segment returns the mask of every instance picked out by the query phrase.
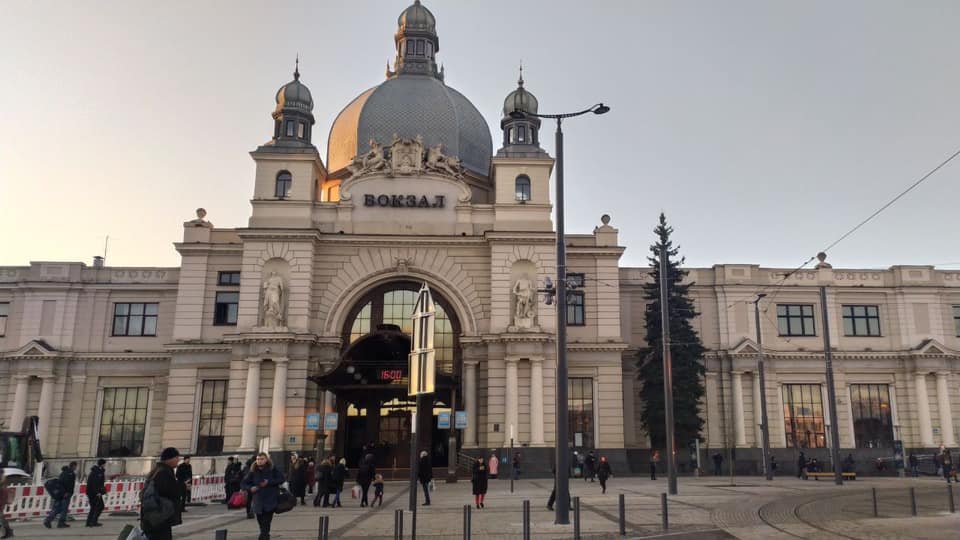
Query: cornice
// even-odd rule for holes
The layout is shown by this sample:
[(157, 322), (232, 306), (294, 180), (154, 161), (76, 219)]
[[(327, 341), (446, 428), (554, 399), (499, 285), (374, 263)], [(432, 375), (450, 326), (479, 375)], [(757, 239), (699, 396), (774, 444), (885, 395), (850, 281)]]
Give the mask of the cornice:
[(241, 333), (224, 335), (223, 339), (225, 343), (282, 343), (280, 342), (317, 344), (317, 335), (310, 333), (277, 332), (265, 331), (252, 331)]
[(556, 341), (554, 334), (540, 333), (503, 333), (499, 334), (486, 334), (481, 337), (484, 343), (512, 343), (527, 342), (531, 343), (535, 342), (544, 343)]
[(597, 342), (593, 343), (585, 343), (583, 342), (573, 343), (567, 342), (567, 351), (588, 352), (621, 352), (629, 349), (629, 345), (623, 342), (607, 343), (601, 343)]

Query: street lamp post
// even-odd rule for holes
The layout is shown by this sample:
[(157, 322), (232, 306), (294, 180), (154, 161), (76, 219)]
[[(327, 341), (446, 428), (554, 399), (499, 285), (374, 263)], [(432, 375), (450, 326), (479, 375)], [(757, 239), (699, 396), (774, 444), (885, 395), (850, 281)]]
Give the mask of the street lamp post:
[(577, 112), (561, 114), (537, 114), (516, 110), (510, 113), (510, 117), (522, 119), (527, 116), (557, 120), (556, 141), (556, 232), (557, 268), (556, 272), (557, 322), (556, 415), (556, 464), (555, 481), (556, 487), (555, 524), (569, 524), (569, 500), (568, 399), (568, 374), (566, 352), (567, 301), (566, 296), (566, 261), (564, 228), (563, 145), (562, 120), (590, 113), (603, 114), (611, 110), (602, 103)]
[(757, 362), (758, 376), (758, 380), (760, 391), (756, 395), (760, 395), (761, 421), (762, 453), (762, 461), (766, 479), (773, 480), (773, 472), (770, 461), (769, 430), (766, 397), (765, 374), (765, 364), (762, 341), (762, 336), (759, 303), (762, 298), (766, 297), (766, 293), (759, 293), (754, 303), (755, 309), (756, 338), (758, 349), (758, 358)]

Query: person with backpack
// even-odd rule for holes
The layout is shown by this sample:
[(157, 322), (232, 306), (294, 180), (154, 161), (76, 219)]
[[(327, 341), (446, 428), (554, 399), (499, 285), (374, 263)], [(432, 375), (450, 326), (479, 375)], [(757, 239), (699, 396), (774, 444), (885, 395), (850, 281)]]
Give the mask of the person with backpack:
[(102, 458), (98, 460), (96, 465), (92, 467), (88, 475), (86, 485), (86, 492), (90, 508), (86, 522), (86, 527), (98, 527), (103, 525), (98, 520), (105, 507), (103, 497), (106, 493), (105, 486), (105, 468), (106, 460)]
[(0, 467), (0, 528), (3, 532), (3, 534), (0, 538), (5, 539), (10, 538), (14, 536), (13, 531), (3, 512), (3, 508), (8, 504), (12, 502), (12, 498), (9, 498), (7, 485), (8, 481), (4, 474), (4, 469)]
[(270, 532), (274, 513), (277, 507), (280, 490), (280, 486), (285, 480), (283, 474), (274, 467), (266, 453), (261, 452), (256, 457), (255, 463), (242, 482), (242, 489), (247, 490), (252, 498), (252, 509), (256, 516), (260, 531), (258, 540), (270, 540)]
[(49, 480), (45, 483), (45, 487), (52, 500), (51, 508), (43, 522), (44, 527), (49, 529), (53, 520), (58, 519), (57, 528), (65, 528), (69, 526), (66, 522), (69, 504), (75, 489), (77, 462), (73, 461), (68, 466), (64, 466), (58, 478)]
[(182, 523), (180, 500), (182, 492), (174, 470), (180, 459), (179, 451), (175, 448), (169, 447), (162, 451), (160, 459), (146, 480), (144, 489), (141, 495), (141, 512), (140, 516), (141, 528), (149, 540), (172, 540), (172, 527)]

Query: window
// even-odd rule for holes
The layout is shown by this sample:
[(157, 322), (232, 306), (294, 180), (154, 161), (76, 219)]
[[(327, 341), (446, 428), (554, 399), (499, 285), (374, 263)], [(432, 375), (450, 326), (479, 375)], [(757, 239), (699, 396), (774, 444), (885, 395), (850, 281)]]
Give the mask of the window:
[(294, 135), (294, 121), (290, 120), (286, 121), (286, 136), (289, 137), (293, 137)]
[(9, 313), (10, 302), (0, 302), (0, 336), (5, 335), (6, 326)]
[(880, 323), (878, 311), (878, 306), (874, 305), (842, 305), (844, 332), (845, 336), (880, 336)]
[(288, 197), (292, 184), (292, 175), (287, 171), (282, 171), (277, 174), (275, 189), (275, 197), (282, 199)]
[(240, 278), (241, 274), (240, 271), (222, 271), (218, 273), (218, 279), (217, 284), (223, 286), (236, 286), (240, 285)]
[(148, 391), (147, 387), (133, 387), (131, 388), (104, 388), (103, 393), (102, 408), (97, 455), (115, 457), (142, 456), (147, 413)]
[(958, 306), (953, 306), (953, 315), (955, 327), (955, 335), (960, 337), (960, 305), (956, 305)]
[(569, 443), (578, 448), (593, 448), (594, 444), (593, 382), (593, 378), (568, 378), (569, 439)]
[(529, 177), (525, 175), (521, 175), (516, 178), (515, 185), (515, 197), (517, 201), (525, 202), (531, 200), (531, 185)]
[(422, 40), (416, 40), (416, 53), (419, 57), (424, 55), (424, 41)]
[(526, 126), (520, 125), (522, 126), (518, 126), (518, 142), (522, 143), (526, 142)]
[(784, 421), (787, 447), (804, 448), (826, 448), (825, 429), (821, 388), (820, 384), (784, 384), (782, 388), (784, 411)]
[(850, 384), (850, 390), (855, 442), (857, 448), (892, 448), (894, 439), (889, 387), (885, 384)]
[(583, 288), (585, 280), (584, 274), (580, 273), (568, 273), (567, 278), (567, 326), (580, 326), (585, 325), (585, 298), (584, 291), (578, 290)]
[(813, 305), (807, 304), (798, 305), (796, 304), (777, 304), (777, 310), (778, 330), (780, 336), (816, 336), (815, 331), (813, 309)]
[(239, 296), (239, 292), (221, 292), (216, 292), (215, 302), (214, 325), (237, 325), (237, 320)]
[(297, 137), (302, 139), (305, 138), (306, 128), (305, 123), (303, 122), (298, 122), (298, 132)]
[(223, 437), (225, 416), (227, 380), (204, 380), (202, 386), (196, 452), (202, 455), (217, 455), (223, 451)]
[(115, 303), (115, 309), (112, 336), (156, 336), (158, 311), (158, 303)]

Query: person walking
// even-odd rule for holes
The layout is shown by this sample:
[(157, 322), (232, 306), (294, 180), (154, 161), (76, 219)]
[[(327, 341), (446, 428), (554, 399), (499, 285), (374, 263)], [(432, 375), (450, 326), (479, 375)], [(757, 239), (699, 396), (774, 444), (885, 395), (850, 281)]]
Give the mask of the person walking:
[[(513, 480), (519, 480), (521, 465), (521, 457), (520, 452), (515, 452), (512, 462), (512, 476)], [(487, 472), (486, 467), (484, 467), (484, 471)]]
[(8, 490), (8, 481), (4, 473), (4, 469), (0, 467), (0, 530), (2, 530), (3, 534), (0, 538), (5, 539), (13, 537), (14, 535), (13, 531), (9, 524), (9, 522), (5, 517), (3, 510), (6, 505), (13, 502)]
[(280, 486), (284, 481), (284, 475), (274, 467), (266, 453), (261, 452), (256, 457), (255, 463), (242, 482), (242, 488), (248, 491), (253, 500), (252, 505), (253, 512), (256, 516), (259, 528), (259, 535), (258, 540), (270, 540), (270, 531), (275, 510), (277, 506)]
[(289, 478), (289, 486), (291, 494), (300, 500), (300, 505), (305, 505), (306, 487), (306, 461), (294, 452), (291, 456), (291, 466)]
[(495, 451), (491, 449), (491, 454), (488, 463), (488, 472), (489, 478), (497, 479), (498, 475), (499, 465), (500, 463)]
[(322, 460), (318, 466), (317, 471), (318, 483), (317, 494), (314, 500), (314, 506), (330, 507), (329, 500), (330, 493), (329, 488), (332, 483), (332, 466), (329, 457)]
[(349, 476), (345, 458), (341, 458), (334, 467), (332, 473), (332, 479), (335, 486), (335, 499), (333, 503), (333, 507), (342, 507), (341, 500), (341, 494), (343, 490), (345, 481)]
[(593, 450), (590, 450), (584, 460), (584, 479), (586, 482), (589, 478), (590, 483), (595, 481), (596, 458)]
[(777, 469), (778, 465), (775, 456), (771, 454), (770, 459), (770, 464), (771, 476), (775, 476)]
[(661, 459), (660, 454), (658, 450), (654, 450), (651, 456), (649, 467), (650, 469), (650, 479), (654, 481), (657, 479), (656, 474), (659, 463)]
[(105, 486), (105, 468), (106, 460), (101, 458), (97, 461), (96, 465), (92, 467), (88, 475), (86, 483), (86, 492), (90, 508), (86, 520), (86, 527), (98, 527), (103, 525), (98, 520), (105, 507), (103, 497), (106, 493)]
[(425, 499), (423, 506), (430, 506), (430, 498), (429, 485), (433, 478), (432, 471), (432, 464), (429, 455), (427, 451), (421, 451), (419, 457), (417, 476), (422, 487)]
[(475, 498), (476, 509), (484, 508), (484, 499), (488, 489), (488, 473), (486, 465), (482, 457), (477, 459), (473, 466), (471, 479), (472, 487), (472, 492)]
[(606, 490), (606, 483), (608, 478), (612, 476), (612, 471), (606, 456), (601, 456), (599, 464), (597, 470), (597, 476), (599, 480), (602, 490), (602, 494), (605, 494)]
[(368, 498), (368, 494), (370, 486), (376, 475), (376, 469), (374, 463), (374, 458), (372, 454), (366, 454), (363, 459), (363, 462), (359, 465), (357, 473), (357, 482), (361, 489), (361, 507), (365, 507), (369, 505)]
[(908, 458), (908, 461), (911, 473), (911, 476), (915, 477), (919, 477), (919, 462), (915, 452), (911, 451)]
[(316, 482), (316, 464), (314, 458), (310, 457), (307, 461), (306, 478), (308, 493), (313, 496)]
[(379, 473), (375, 475), (373, 482), (374, 490), (374, 496), (373, 500), (370, 504), (371, 508), (374, 505), (372, 504), (377, 502), (378, 506), (382, 506), (383, 499), (384, 495), (384, 483), (383, 476)]
[(797, 478), (807, 479), (807, 460), (804, 452), (800, 451), (797, 462)]
[(228, 463), (224, 472), (225, 492), (225, 498), (224, 503), (226, 504), (230, 499), (233, 494), (240, 490), (240, 484), (243, 476), (242, 467), (238, 459), (232, 456), (228, 457)]
[(68, 511), (70, 501), (75, 489), (77, 462), (73, 461), (67, 466), (62, 467), (61, 472), (55, 483), (49, 482), (50, 487), (56, 488), (48, 492), (52, 500), (51, 508), (43, 522), (44, 527), (49, 529), (53, 520), (57, 518), (57, 528), (65, 528), (70, 526), (66, 522)]
[(951, 454), (949, 449), (942, 445), (940, 447), (939, 459), (942, 469), (944, 477), (948, 484), (951, 482), (953, 467)]
[(180, 508), (182, 512), (186, 512), (186, 503), (190, 502), (191, 485), (193, 476), (192, 466), (190, 463), (190, 456), (184, 456), (182, 461), (176, 469), (176, 480), (180, 483), (181, 493)]
[(173, 513), (163, 521), (157, 524), (148, 514), (152, 509), (141, 505), (141, 528), (149, 540), (172, 540), (172, 527), (181, 523), (182, 519), (180, 503), (181, 499), (181, 487), (176, 478), (174, 469), (180, 460), (180, 454), (176, 448), (168, 447), (161, 452), (160, 459), (148, 477), (145, 484), (144, 493), (150, 488), (158, 499), (166, 499), (166, 505)]
[(722, 473), (722, 466), (723, 458), (722, 454), (718, 451), (712, 455), (712, 459), (714, 464), (714, 475), (719, 477)]

